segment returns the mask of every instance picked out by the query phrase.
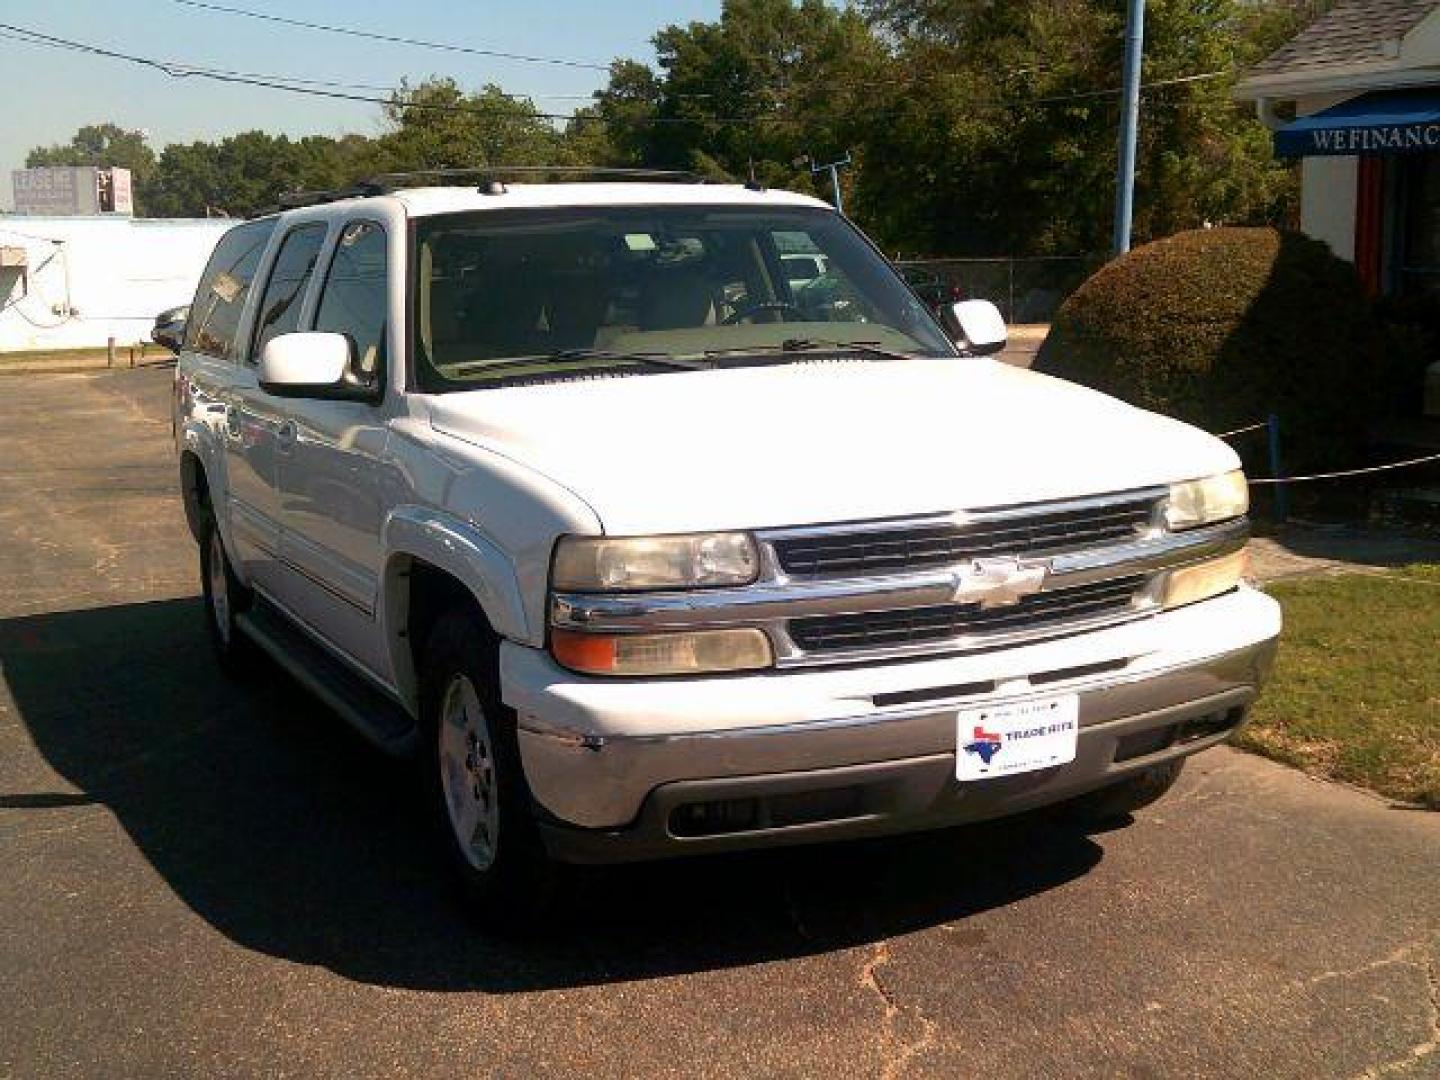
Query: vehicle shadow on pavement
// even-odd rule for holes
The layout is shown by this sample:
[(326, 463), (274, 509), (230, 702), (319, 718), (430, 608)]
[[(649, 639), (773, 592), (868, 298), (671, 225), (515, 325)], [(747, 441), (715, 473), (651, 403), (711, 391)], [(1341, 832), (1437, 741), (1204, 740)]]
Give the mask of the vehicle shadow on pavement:
[[(1084, 834), (1039, 817), (891, 840), (578, 872), (554, 916), (554, 932), (529, 941), (505, 940), (470, 922), (452, 898), (425, 837), (409, 766), (379, 757), (277, 670), (262, 666), (250, 687), (225, 680), (211, 657), (199, 600), (186, 599), (0, 620), (0, 667), (25, 727), (51, 766), (84, 793), (64, 798), (105, 804), (175, 894), (211, 925), (245, 948), (328, 969), (364, 983), (430, 990), (527, 991), (649, 978), (770, 961), (858, 945), (956, 920), (1062, 885), (1088, 872), (1101, 858), (1101, 849)], [(7, 807), (47, 806), (46, 793), (5, 793)]]

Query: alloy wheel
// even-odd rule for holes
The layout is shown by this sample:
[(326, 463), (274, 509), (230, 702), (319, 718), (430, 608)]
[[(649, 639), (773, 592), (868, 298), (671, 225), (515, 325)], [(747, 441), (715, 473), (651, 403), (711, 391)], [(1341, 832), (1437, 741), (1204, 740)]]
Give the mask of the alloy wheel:
[(456, 673), (447, 686), (442, 701), (439, 720), (439, 765), (444, 797), (449, 820), (460, 851), (470, 866), (479, 871), (487, 870), (495, 858), (498, 838), (499, 818), (494, 749), (476, 689), (468, 676)]

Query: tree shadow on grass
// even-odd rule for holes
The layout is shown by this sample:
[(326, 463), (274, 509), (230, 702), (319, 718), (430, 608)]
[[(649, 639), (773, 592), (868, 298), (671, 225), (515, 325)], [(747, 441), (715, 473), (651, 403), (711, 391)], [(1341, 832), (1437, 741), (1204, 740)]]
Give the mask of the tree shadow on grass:
[[(1053, 888), (1086, 873), (1102, 856), (1094, 842), (1047, 819), (1033, 818), (890, 840), (584, 871), (558, 906), (552, 932), (527, 942), (499, 938), (470, 922), (454, 902), (427, 843), (409, 765), (381, 758), (274, 668), (261, 667), (247, 686), (225, 680), (211, 658), (198, 600), (175, 600), (0, 620), (0, 663), (19, 714), (46, 760), (88, 799), (106, 805), (175, 893), (210, 924), (242, 946), (302, 964), (317, 964), (360, 982), (418, 989), (512, 992), (641, 979), (756, 963), (861, 944), (955, 920)], [(0, 814), (49, 805), (46, 793), (3, 792)]]
[(1289, 526), (1278, 531), (1273, 539), (1286, 550), (1300, 556), (1354, 564), (1364, 567), (1373, 566), (1397, 568), (1418, 563), (1440, 563), (1440, 540), (1422, 538), (1391, 531), (1354, 527), (1319, 527)]

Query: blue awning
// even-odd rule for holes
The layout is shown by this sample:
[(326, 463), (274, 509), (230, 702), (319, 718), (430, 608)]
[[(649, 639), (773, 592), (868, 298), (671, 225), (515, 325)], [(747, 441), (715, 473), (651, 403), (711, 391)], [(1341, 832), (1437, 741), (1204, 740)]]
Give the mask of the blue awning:
[(1370, 92), (1317, 113), (1297, 119), (1276, 132), (1274, 138), (1276, 155), (1289, 157), (1440, 152), (1440, 89)]

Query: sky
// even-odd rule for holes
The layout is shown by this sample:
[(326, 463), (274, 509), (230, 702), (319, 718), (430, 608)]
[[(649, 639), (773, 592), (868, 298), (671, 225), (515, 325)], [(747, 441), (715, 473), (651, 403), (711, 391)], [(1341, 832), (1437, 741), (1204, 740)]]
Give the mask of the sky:
[[(564, 95), (588, 95), (606, 80), (604, 70), (506, 60), (385, 43), (291, 27), (183, 5), (173, 0), (0, 0), (0, 23), (144, 57), (256, 73), (389, 86), (434, 75), (451, 76), (470, 89), (493, 81), (509, 92), (533, 95), (542, 111), (567, 112), (583, 102)], [(157, 154), (167, 143), (211, 140), (251, 128), (295, 135), (375, 134), (384, 128), (379, 105), (326, 100), (270, 89), (222, 84), (198, 78), (174, 79), (156, 70), (122, 61), (27, 44), (0, 35), (0, 68), (4, 73), (6, 107), (0, 126), (0, 210), (12, 207), (10, 175), (33, 146), (65, 143), (84, 124), (112, 121), (127, 129), (145, 129)], [(225, 6), (392, 35), (508, 52), (605, 64), (617, 57), (654, 61), (650, 38), (663, 25), (717, 18), (722, 0), (377, 0), (215, 0)]]

